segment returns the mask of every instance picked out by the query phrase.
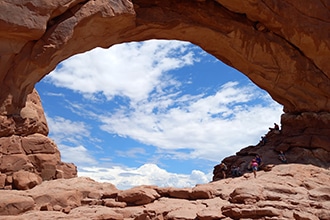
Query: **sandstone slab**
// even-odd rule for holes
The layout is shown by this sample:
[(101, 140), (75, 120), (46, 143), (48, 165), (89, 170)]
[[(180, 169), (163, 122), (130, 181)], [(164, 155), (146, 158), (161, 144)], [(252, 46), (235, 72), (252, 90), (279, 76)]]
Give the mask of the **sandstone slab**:
[[(99, 183), (88, 178), (76, 178), (45, 181), (31, 189), (26, 191), (6, 190), (1, 191), (0, 212), (0, 219), (29, 219), (33, 220), (50, 218), (55, 219), (137, 219), (163, 220), (184, 219), (273, 219), (316, 219), (327, 220), (330, 213), (330, 204), (328, 196), (330, 187), (330, 170), (310, 165), (286, 164), (288, 165), (278, 165), (268, 172), (260, 171), (257, 178), (246, 179), (244, 176), (217, 181), (206, 184), (198, 185), (199, 190), (205, 189), (205, 193), (200, 195), (207, 195), (210, 190), (214, 191), (212, 198), (171, 198), (166, 192), (155, 199), (144, 200), (140, 203), (135, 200), (131, 202), (130, 198), (147, 198), (155, 192), (165, 191), (169, 189), (152, 186), (142, 186), (126, 190), (119, 190), (109, 183)], [(130, 202), (119, 202), (123, 193)]]

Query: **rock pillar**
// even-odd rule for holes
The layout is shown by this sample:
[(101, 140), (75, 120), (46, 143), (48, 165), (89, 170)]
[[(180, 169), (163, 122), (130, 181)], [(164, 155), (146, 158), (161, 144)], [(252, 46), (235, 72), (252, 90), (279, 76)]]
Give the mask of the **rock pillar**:
[(25, 106), (16, 114), (0, 114), (0, 189), (27, 189), (31, 188), (45, 180), (49, 180), (61, 178), (71, 178), (77, 176), (76, 166), (74, 164), (61, 162), (60, 153), (55, 143), (48, 137), (48, 128), (39, 95), (35, 89), (32, 93), (27, 96), (27, 100)]

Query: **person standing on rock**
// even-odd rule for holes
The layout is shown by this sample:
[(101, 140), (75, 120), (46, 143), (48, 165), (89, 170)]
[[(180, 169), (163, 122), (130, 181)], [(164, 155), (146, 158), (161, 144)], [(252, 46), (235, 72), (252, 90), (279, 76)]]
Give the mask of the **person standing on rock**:
[(220, 165), (220, 169), (224, 180), (226, 177), (227, 166), (226, 165), (223, 161)]
[(280, 134), (280, 132), (279, 125), (276, 123), (274, 123), (274, 128), (270, 128), (268, 129), (276, 134)]
[(255, 159), (258, 164), (258, 168), (259, 168), (263, 165), (261, 156), (258, 154), (256, 154)]
[(261, 145), (259, 146), (264, 146), (266, 144), (267, 140), (266, 136), (261, 136), (261, 139), (259, 144)]
[(232, 168), (231, 172), (233, 177), (237, 177), (241, 176), (241, 174), (240, 167), (235, 165), (233, 165)]
[(280, 154), (278, 155), (280, 160), (284, 163), (287, 163), (287, 160), (282, 150), (281, 152), (280, 150)]
[(251, 162), (251, 166), (255, 179), (256, 177), (256, 172), (258, 169), (258, 164), (256, 160), (257, 159), (253, 159)]

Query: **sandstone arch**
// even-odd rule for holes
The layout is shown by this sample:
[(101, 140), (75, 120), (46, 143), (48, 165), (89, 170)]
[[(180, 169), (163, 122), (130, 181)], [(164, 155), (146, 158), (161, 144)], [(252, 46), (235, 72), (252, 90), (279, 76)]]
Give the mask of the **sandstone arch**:
[[(275, 100), (283, 105), (285, 113), (282, 117), (283, 132), (288, 135), (287, 142), (281, 142), (278, 146), (287, 149), (292, 145), (310, 149), (320, 149), (329, 156), (330, 112), (330, 64), (328, 60), (330, 56), (330, 2), (326, 0), (309, 0), (302, 2), (298, 0), (249, 1), (229, 0), (170, 0), (166, 1), (150, 0), (70, 0), (29, 1), (25, 4), (10, 0), (5, 0), (0, 3), (0, 80), (1, 84), (0, 97), (0, 135), (8, 137), (15, 135), (25, 136), (40, 132), (38, 129), (23, 129), (27, 124), (17, 121), (27, 121), (21, 110), (26, 106), (27, 97), (33, 90), (35, 84), (61, 61), (74, 54), (92, 49), (98, 46), (105, 47), (124, 42), (145, 40), (154, 38), (186, 40), (198, 45), (224, 62), (241, 71), (260, 87), (266, 90)], [(41, 129), (45, 136), (48, 132)], [(302, 135), (305, 139), (296, 139)], [(41, 125), (36, 122), (34, 126)]]

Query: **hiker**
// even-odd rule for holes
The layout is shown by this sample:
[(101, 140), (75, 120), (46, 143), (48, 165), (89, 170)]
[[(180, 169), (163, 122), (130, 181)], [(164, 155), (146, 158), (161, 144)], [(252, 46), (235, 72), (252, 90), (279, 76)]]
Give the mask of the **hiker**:
[(267, 140), (266, 136), (261, 136), (260, 145), (263, 146), (266, 144)]
[(240, 167), (239, 166), (235, 166), (235, 164), (232, 168), (231, 172), (233, 177), (237, 177), (241, 176)]
[(226, 173), (227, 167), (225, 163), (223, 161), (220, 165), (220, 169), (222, 173), (223, 177), (224, 180), (226, 177)]
[(256, 177), (256, 172), (258, 169), (258, 164), (256, 160), (257, 159), (253, 159), (250, 164), (252, 164), (249, 166), (251, 166), (255, 179)]
[(255, 159), (258, 164), (258, 167), (262, 166), (262, 160), (259, 154), (256, 154)]
[(269, 130), (275, 132), (273, 133), (279, 134), (280, 132), (279, 125), (276, 123), (274, 123), (274, 128), (269, 128)]
[(284, 163), (287, 163), (287, 160), (282, 150), (281, 152), (280, 150), (280, 154), (278, 155), (280, 160)]

